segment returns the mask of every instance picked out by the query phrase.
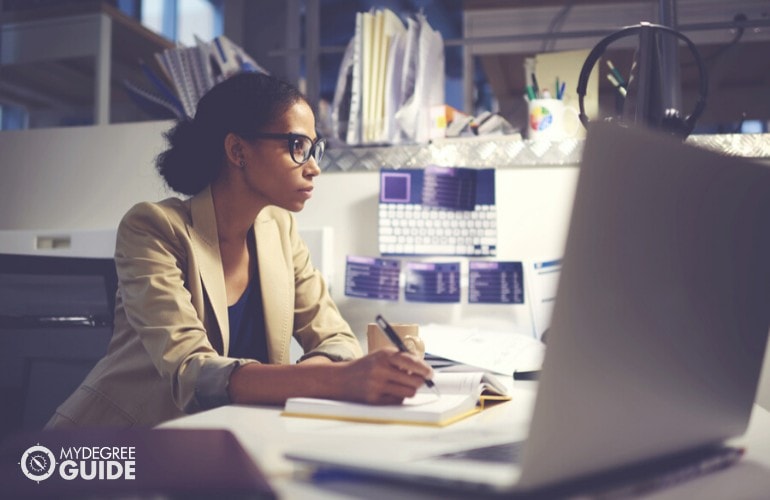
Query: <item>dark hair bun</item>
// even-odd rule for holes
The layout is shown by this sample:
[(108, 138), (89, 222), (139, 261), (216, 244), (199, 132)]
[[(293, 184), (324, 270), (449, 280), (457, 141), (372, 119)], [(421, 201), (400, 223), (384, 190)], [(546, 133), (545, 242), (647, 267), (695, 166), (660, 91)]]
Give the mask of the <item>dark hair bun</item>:
[[(201, 141), (207, 140), (200, 126), (191, 120), (184, 120), (179, 122), (170, 130), (164, 134), (170, 147), (156, 158), (156, 166), (160, 174), (170, 188), (177, 192), (188, 195), (195, 195), (208, 185), (216, 176), (218, 169), (210, 168), (199, 168), (198, 165), (219, 165), (221, 157), (216, 149), (200, 147)], [(207, 151), (209, 157), (205, 158)]]
[(170, 147), (156, 158), (156, 168), (171, 189), (182, 194), (195, 195), (217, 178), (224, 164), (224, 139), (230, 132), (248, 140), (288, 110), (291, 105), (305, 98), (295, 87), (274, 77), (260, 73), (239, 73), (217, 84), (200, 99), (194, 120), (182, 120), (165, 134)]

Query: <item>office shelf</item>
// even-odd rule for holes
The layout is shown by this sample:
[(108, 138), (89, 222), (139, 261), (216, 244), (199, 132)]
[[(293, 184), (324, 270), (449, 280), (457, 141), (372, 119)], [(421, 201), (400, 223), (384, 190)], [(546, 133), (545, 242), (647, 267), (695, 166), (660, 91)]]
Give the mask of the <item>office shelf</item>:
[[(322, 167), (325, 172), (367, 171), (383, 168), (420, 168), (430, 165), (488, 168), (544, 167), (553, 166), (576, 165), (580, 162), (584, 142), (581, 138), (556, 142), (523, 140), (519, 135), (498, 136), (446, 139), (426, 144), (415, 144), (391, 146), (359, 147), (338, 146), (327, 149)], [(687, 143), (733, 155), (755, 158), (770, 158), (770, 134), (712, 134), (706, 135), (692, 135), (687, 139)]]
[(154, 54), (172, 46), (171, 42), (154, 33), (110, 5), (98, 1), (64, 7), (5, 13), (0, 30), (0, 103), (24, 106), (30, 113), (31, 126), (50, 126), (70, 121), (98, 124), (137, 120), (136, 107), (130, 103), (121, 86), (122, 79), (129, 79), (139, 83), (143, 82), (139, 60), (155, 65)]

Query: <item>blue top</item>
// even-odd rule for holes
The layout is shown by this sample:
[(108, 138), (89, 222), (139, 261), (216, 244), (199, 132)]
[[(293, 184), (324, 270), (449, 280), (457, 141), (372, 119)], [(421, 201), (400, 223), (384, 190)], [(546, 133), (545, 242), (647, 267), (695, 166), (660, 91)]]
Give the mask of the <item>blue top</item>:
[(268, 360), (264, 319), (264, 315), (258, 271), (255, 265), (254, 274), (243, 294), (236, 303), (228, 307), (228, 313), (230, 328), (230, 343), (228, 357), (255, 359), (266, 364)]

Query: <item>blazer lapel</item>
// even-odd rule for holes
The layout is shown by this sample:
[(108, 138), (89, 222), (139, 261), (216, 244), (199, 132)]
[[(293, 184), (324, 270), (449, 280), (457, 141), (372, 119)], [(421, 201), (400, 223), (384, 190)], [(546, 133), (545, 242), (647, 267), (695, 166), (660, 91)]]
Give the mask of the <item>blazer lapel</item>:
[(188, 230), (191, 237), (192, 245), (202, 282), (212, 306), (222, 339), (223, 354), (227, 355), (229, 348), (229, 322), (227, 308), (227, 298), (221, 256), (219, 248), (217, 228), (212, 195), (208, 186), (201, 192), (190, 199), (191, 207), (192, 226), (188, 226)]
[(258, 265), (264, 312), (268, 352), (271, 363), (278, 363), (285, 364), (289, 362), (289, 344), (293, 320), (293, 307), (292, 290), (294, 277), (291, 271), (292, 267), (286, 261), (282, 250), (283, 246), (281, 242), (279, 229), (275, 220), (260, 214), (255, 224), (255, 233)]

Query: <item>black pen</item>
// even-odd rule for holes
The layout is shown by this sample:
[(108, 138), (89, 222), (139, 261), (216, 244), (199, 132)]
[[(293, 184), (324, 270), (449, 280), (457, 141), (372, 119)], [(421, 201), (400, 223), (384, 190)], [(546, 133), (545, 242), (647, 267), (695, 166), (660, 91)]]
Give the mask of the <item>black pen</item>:
[(513, 376), (513, 380), (539, 380), (540, 370), (533, 370), (531, 371), (514, 371)]
[[(401, 352), (409, 352), (409, 351), (404, 344), (401, 339), (386, 320), (381, 315), (377, 315), (376, 320), (378, 325), (398, 349)], [(433, 381), (429, 379), (425, 379), (425, 383), (429, 388), (433, 388), (438, 394), (438, 392)]]

